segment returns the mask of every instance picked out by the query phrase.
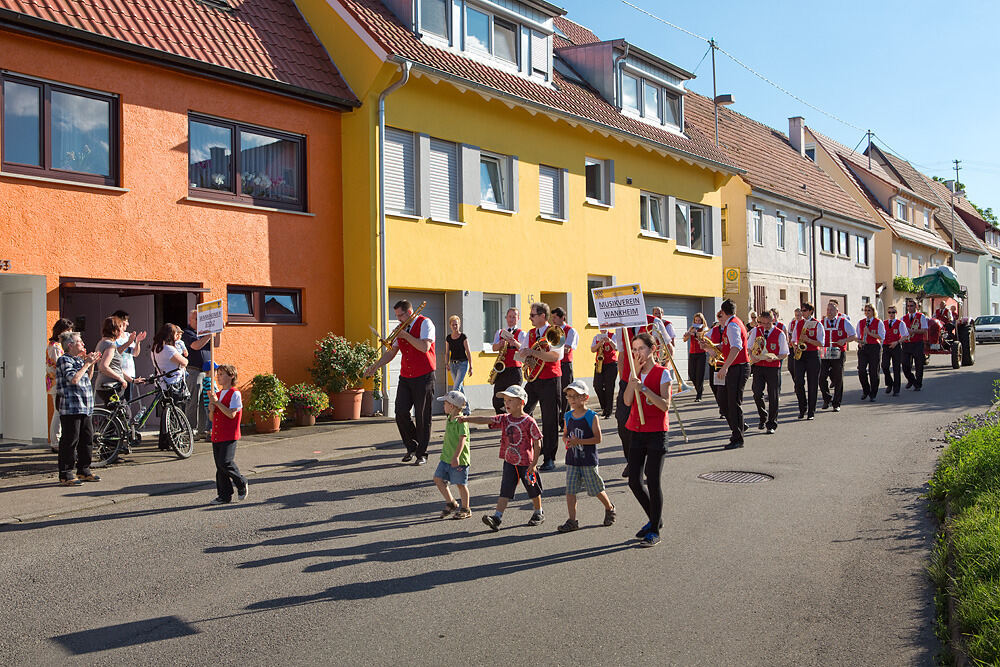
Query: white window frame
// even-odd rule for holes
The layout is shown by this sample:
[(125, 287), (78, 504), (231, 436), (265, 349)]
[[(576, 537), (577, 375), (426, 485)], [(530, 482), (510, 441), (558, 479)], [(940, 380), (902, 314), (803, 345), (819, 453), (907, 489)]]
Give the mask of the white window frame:
[(804, 148), (804, 153), (806, 158), (814, 162), (816, 161), (816, 144), (806, 144)]
[[(850, 238), (850, 233), (844, 230), (837, 229), (836, 232), (837, 237), (836, 248), (836, 252), (839, 256), (849, 258), (851, 257)], [(843, 239), (843, 245), (841, 242)]]
[(906, 272), (906, 276), (912, 278), (912, 253), (907, 253)]
[[(539, 164), (539, 215), (543, 218), (562, 221), (566, 219), (566, 199), (565, 176), (565, 170), (553, 166)], [(555, 197), (555, 211), (546, 211), (541, 209), (541, 183), (544, 171), (549, 171), (553, 177), (553, 189)]]
[[(521, 53), (521, 24), (503, 17), (498, 17), (484, 6), (471, 4), (466, 2), (463, 4), (462, 21), (462, 50), (471, 53), (489, 56), (497, 61), (520, 69)], [(485, 50), (477, 47), (471, 47), (469, 41), (468, 14), (471, 10), (487, 17), (487, 44)], [(509, 60), (496, 54), (496, 20), (513, 27), (515, 41), (514, 46), (514, 61)]]
[[(493, 339), (497, 331), (501, 327), (505, 327), (505, 317), (506, 313), (514, 304), (514, 295), (497, 293), (483, 293), (482, 303), (483, 319), (483, 351), (486, 352), (496, 354), (492, 349)], [(487, 320), (485, 311), (487, 303), (492, 303), (494, 302), (498, 304), (498, 324), (495, 328), (487, 325)]]
[[(604, 160), (585, 156), (585, 196), (588, 203), (609, 207), (612, 205), (611, 198), (611, 178), (608, 160)], [(602, 195), (601, 199), (596, 199), (590, 196), (586, 186), (588, 168), (596, 166), (599, 167), (599, 178)]]
[[(507, 211), (513, 211), (513, 182), (511, 171), (511, 160), (510, 156), (484, 151), (480, 151), (480, 205), (485, 208)], [(485, 192), (482, 175), (484, 164), (491, 164), (496, 166), (499, 182), (499, 201), (492, 202), (484, 198)]]
[(901, 269), (901, 252), (898, 248), (895, 251), (896, 268), (895, 273), (896, 276), (902, 276)]
[(991, 284), (996, 287), (1000, 282), (1000, 272), (998, 272), (998, 268), (995, 266), (991, 266)]
[[(461, 210), (461, 146), (454, 142), (430, 137), (429, 142), (430, 150), (428, 154), (428, 165), (419, 165), (420, 174), (428, 184), (428, 198), (426, 204), (426, 215), (433, 221), (454, 223), (459, 221)], [(449, 188), (449, 204), (450, 212), (446, 217), (433, 212), (434, 201), (433, 196), (430, 191), (433, 186), (431, 175), (431, 166), (435, 160), (434, 153), (435, 143), (442, 147), (446, 145), (450, 147), (455, 160), (455, 168), (452, 181), (448, 184)]]
[[(662, 87), (643, 78), (642, 83), (642, 114), (644, 118), (655, 121), (659, 124), (664, 124), (663, 111), (663, 91)], [(650, 111), (647, 107), (647, 91), (651, 91), (655, 92), (656, 104), (656, 109), (655, 113)]]
[[(836, 251), (834, 231), (833, 227), (821, 225), (820, 228), (820, 251), (830, 254), (835, 254)], [(828, 231), (830, 243), (828, 248), (824, 248), (824, 241), (826, 236), (823, 231)]]
[(762, 209), (754, 207), (751, 211), (751, 226), (752, 240), (754, 245), (762, 247), (764, 245), (763, 236), (763, 213)]
[(809, 229), (806, 221), (800, 218), (797, 222), (798, 232), (799, 237), (798, 240), (798, 250), (799, 254), (806, 255), (808, 254), (808, 241)]
[[(856, 260), (859, 265), (866, 266), (870, 266), (868, 237), (860, 235), (856, 235)], [(862, 253), (864, 257), (864, 261), (862, 261)]]
[(924, 229), (930, 229), (930, 213), (929, 209), (925, 208), (923, 209), (923, 213)]
[(590, 316), (589, 308), (592, 300), (591, 288), (599, 286), (609, 286), (613, 284), (614, 277), (610, 276), (605, 276), (588, 274), (587, 279), (588, 318), (588, 326), (598, 326), (598, 320), (596, 317), (596, 310), (594, 318)]
[(908, 221), (907, 215), (908, 213), (907, 201), (896, 197), (895, 204), (894, 217), (899, 220), (904, 221)]
[[(452, 21), (452, 4), (451, 0), (419, 0), (419, 4), (416, 8), (416, 18), (417, 29), (422, 35), (426, 35), (437, 40), (444, 40), (451, 43)], [(443, 36), (433, 32), (427, 32), (423, 25), (422, 16), (423, 2), (439, 2), (444, 6), (445, 12), (445, 29), (447, 34)]]
[[(669, 222), (666, 209), (667, 197), (658, 194), (646, 192), (640, 192), (640, 230), (643, 235), (652, 236), (660, 238), (669, 238)], [(657, 230), (653, 228), (651, 212), (654, 206), (659, 210), (659, 221), (661, 229)], [(642, 214), (645, 209), (645, 215)]]
[(786, 249), (786, 217), (780, 214), (776, 216), (776, 248), (784, 252)]
[[(642, 101), (642, 88), (643, 80), (640, 78), (628, 73), (622, 72), (621, 91), (621, 105), (624, 110), (632, 111), (641, 115)], [(628, 106), (625, 101), (625, 81), (626, 77), (631, 80), (635, 81), (635, 106)]]
[[(711, 232), (711, 212), (709, 207), (680, 200), (675, 200), (674, 229), (675, 238), (678, 248), (684, 248), (694, 251), (709, 254), (711, 249), (705, 247), (709, 245), (707, 240)], [(693, 247), (691, 241), (691, 211), (700, 211), (702, 219), (701, 248)], [(685, 222), (683, 235), (677, 231), (676, 226), (682, 215)]]

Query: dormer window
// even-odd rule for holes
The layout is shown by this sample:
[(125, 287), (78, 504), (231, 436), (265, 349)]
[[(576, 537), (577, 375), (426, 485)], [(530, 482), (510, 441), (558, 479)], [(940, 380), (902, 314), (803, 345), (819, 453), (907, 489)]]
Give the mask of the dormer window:
[(908, 221), (907, 210), (907, 205), (905, 200), (899, 199), (897, 198), (895, 201), (895, 217), (899, 220), (904, 221)]
[(622, 71), (620, 75), (621, 107), (624, 113), (635, 115), (657, 126), (669, 126), (679, 130), (682, 125), (681, 99), (682, 89), (674, 90), (675, 86), (666, 84), (651, 76), (643, 76), (630, 66), (629, 71)]
[(641, 113), (639, 97), (639, 79), (628, 74), (622, 73), (622, 108), (632, 110), (637, 113)]
[(510, 63), (517, 64), (518, 60), (518, 26), (511, 22), (466, 4), (465, 11), (465, 49), (471, 51), (491, 55)]
[(448, 5), (450, 4), (448, 0), (420, 0), (419, 18), (420, 22), (419, 29), (423, 32), (429, 33), (447, 39), (449, 38), (448, 22)]

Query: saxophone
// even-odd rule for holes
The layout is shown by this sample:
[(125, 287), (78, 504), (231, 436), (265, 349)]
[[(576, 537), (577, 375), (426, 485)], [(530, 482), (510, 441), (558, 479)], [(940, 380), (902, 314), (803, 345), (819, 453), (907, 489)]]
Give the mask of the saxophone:
[[(794, 360), (800, 360), (803, 354), (807, 348), (807, 343), (800, 341), (796, 343), (794, 353)], [(806, 332), (806, 324), (803, 324), (802, 334), (804, 335)], [(813, 331), (815, 334), (815, 327), (813, 327)]]
[(503, 344), (499, 352), (499, 356), (492, 369), (488, 378), (488, 384), (495, 384), (498, 377), (506, 368), (505, 359), (506, 353), (510, 342), (505, 338)]
[(601, 340), (597, 354), (595, 364), (595, 375), (599, 375), (603, 369), (605, 350), (605, 342)]

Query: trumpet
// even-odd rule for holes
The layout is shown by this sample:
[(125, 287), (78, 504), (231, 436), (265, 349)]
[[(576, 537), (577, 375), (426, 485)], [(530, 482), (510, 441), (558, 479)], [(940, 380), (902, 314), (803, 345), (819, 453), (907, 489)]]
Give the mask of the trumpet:
[(426, 301), (423, 301), (406, 320), (400, 323), (389, 335), (385, 340), (378, 337), (378, 332), (372, 329), (375, 333), (382, 346), (387, 349), (391, 348), (399, 334), (410, 325), (426, 306)]
[[(542, 345), (547, 344), (549, 349), (561, 347), (565, 342), (565, 333), (560, 327), (550, 326), (546, 330), (544, 335), (541, 337), (531, 346), (530, 350), (542, 350)], [(535, 357), (526, 357), (523, 363), (522, 371), (525, 382), (531, 382), (537, 379), (541, 372), (545, 363)]]

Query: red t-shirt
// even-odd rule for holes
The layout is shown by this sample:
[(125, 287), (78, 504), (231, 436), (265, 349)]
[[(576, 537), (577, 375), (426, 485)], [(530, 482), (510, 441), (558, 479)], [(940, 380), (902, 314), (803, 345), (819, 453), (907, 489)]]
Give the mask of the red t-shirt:
[(488, 428), (501, 430), (501, 443), (499, 457), (512, 465), (527, 466), (531, 464), (534, 456), (533, 441), (542, 439), (542, 435), (534, 419), (529, 415), (524, 415), (516, 420), (508, 414), (501, 414), (492, 418)]

